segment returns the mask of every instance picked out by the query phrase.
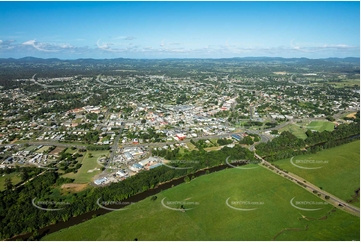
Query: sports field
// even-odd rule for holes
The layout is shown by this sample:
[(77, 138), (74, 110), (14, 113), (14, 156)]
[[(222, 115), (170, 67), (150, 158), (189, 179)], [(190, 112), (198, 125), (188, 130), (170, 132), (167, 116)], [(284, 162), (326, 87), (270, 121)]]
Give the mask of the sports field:
[[(359, 218), (332, 207), (314, 195), (288, 180), (262, 167), (258, 166), (257, 168), (248, 170), (233, 168), (206, 175), (157, 194), (157, 198), (154, 202), (149, 198), (135, 204), (128, 206), (126, 210), (115, 211), (44, 237), (43, 240), (165, 240), (285, 240), (359, 240), (360, 234), (360, 222)], [(305, 211), (300, 209), (319, 209), (314, 211)], [(182, 203), (184, 211), (173, 209), (180, 209)], [(246, 166), (251, 167), (256, 165), (252, 164)]]
[[(102, 156), (104, 155), (108, 155), (110, 151), (106, 150), (108, 151), (87, 151), (84, 155), (81, 163), (82, 165), (80, 169), (79, 169), (77, 173), (69, 173), (64, 175), (64, 177), (75, 179), (73, 183), (88, 183), (93, 181), (93, 177), (101, 172), (99, 170), (102, 166), (97, 163), (97, 159)], [(88, 157), (90, 153), (92, 157)]]
[[(286, 170), (304, 178), (308, 181), (320, 187), (324, 190), (339, 197), (340, 199), (349, 200), (354, 193), (360, 186), (360, 140), (353, 142), (319, 152), (316, 154), (297, 156), (292, 159), (292, 164), (290, 158), (274, 162), (273, 163)], [(359, 206), (359, 201), (352, 204)]]

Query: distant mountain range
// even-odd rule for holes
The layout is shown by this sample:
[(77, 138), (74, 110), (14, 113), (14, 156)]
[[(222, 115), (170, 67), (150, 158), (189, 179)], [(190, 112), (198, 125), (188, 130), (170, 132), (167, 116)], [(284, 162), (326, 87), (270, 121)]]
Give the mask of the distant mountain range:
[(355, 57), (337, 58), (331, 57), (333, 58), (308, 59), (310, 58), (294, 58), (272, 57), (245, 57), (223, 58), (176, 58), (154, 59), (139, 59), (125, 58), (103, 59), (83, 58), (71, 60), (64, 60), (56, 58), (51, 58), (47, 59), (34, 57), (24, 57), (19, 59), (11, 58), (0, 58), (0, 62), (35, 62), (39, 63), (54, 62), (68, 62), (77, 63), (75, 62), (84, 63), (92, 63), (106, 62), (104, 63), (114, 62), (116, 63), (124, 61), (150, 61), (154, 60), (159, 61), (166, 60), (175, 61), (188, 60), (186, 61), (193, 60), (207, 60), (214, 61), (218, 60), (239, 61), (256, 61), (267, 62), (278, 61), (283, 62), (281, 61), (304, 62), (345, 62), (360, 63), (360, 58)]

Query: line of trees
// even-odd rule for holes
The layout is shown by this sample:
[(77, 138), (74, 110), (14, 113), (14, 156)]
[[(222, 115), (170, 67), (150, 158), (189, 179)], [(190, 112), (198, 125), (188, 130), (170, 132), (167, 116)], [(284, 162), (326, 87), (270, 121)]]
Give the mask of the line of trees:
[[(310, 153), (315, 153), (323, 149), (327, 149), (333, 147), (349, 142), (356, 138), (359, 139), (360, 130), (360, 126), (359, 122), (354, 122), (349, 124), (342, 124), (337, 127), (334, 131), (313, 132), (309, 130), (306, 133), (308, 137), (304, 140), (298, 138), (288, 131), (285, 131), (271, 141), (267, 143), (261, 143), (256, 146), (257, 153), (261, 156), (266, 158), (269, 161), (274, 161), (282, 159), (289, 158), (293, 156)], [(351, 139), (352, 136), (356, 136)]]

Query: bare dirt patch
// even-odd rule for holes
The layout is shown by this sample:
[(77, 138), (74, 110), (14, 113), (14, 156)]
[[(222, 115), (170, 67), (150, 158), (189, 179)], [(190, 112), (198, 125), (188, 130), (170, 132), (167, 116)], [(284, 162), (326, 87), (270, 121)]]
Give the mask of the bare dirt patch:
[(62, 190), (68, 192), (79, 192), (87, 188), (88, 184), (82, 184), (70, 183), (66, 183), (68, 184), (63, 184), (61, 187)]
[(56, 147), (56, 148), (48, 154), (53, 155), (59, 155), (59, 153), (63, 151), (65, 148), (63, 147)]
[(352, 118), (356, 118), (355, 114), (356, 116), (356, 112), (353, 113), (349, 114), (345, 117)]
[(14, 140), (10, 142), (10, 144), (14, 144), (17, 140), (18, 142), (18, 138), (15, 138)]

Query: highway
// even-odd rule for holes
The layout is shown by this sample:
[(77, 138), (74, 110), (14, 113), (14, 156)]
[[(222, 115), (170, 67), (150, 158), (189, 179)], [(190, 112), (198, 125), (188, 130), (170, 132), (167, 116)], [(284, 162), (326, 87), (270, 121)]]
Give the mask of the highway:
[[(255, 157), (261, 160), (263, 165), (265, 164), (275, 169), (271, 171), (275, 172), (275, 174), (277, 169), (279, 175), (284, 175), (281, 177), (291, 177), (293, 182), (299, 185), (302, 187), (316, 196), (317, 195), (312, 192), (314, 191), (318, 191), (316, 192), (320, 194), (323, 196), (317, 196), (325, 201), (338, 208), (353, 215), (360, 217), (360, 209), (348, 203), (332, 194), (320, 189), (320, 188), (301, 177), (289, 172), (287, 173), (281, 170), (255, 153)], [(325, 196), (329, 196), (329, 199), (325, 199)], [(267, 166), (262, 166), (270, 170)], [(302, 186), (299, 184), (303, 184), (303, 186)], [(343, 206), (338, 206), (341, 204)]]

